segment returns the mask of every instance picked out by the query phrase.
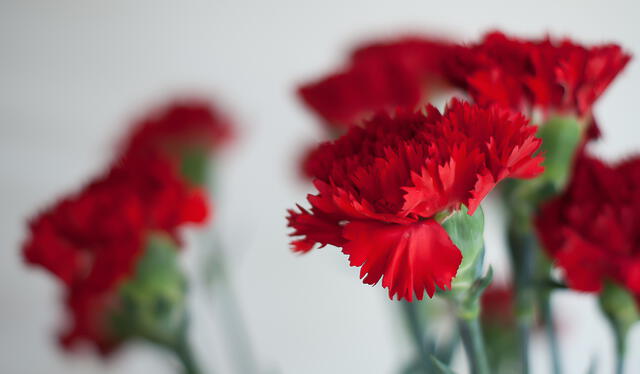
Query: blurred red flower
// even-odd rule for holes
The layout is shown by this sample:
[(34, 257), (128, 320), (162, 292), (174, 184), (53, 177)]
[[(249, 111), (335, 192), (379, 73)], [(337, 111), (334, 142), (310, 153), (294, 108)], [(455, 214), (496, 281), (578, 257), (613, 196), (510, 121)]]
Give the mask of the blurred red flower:
[(483, 293), (481, 297), (481, 318), (484, 325), (499, 326), (503, 328), (513, 328), (516, 324), (516, 320), (514, 312), (514, 306), (515, 296), (513, 290), (509, 285), (492, 283)]
[(217, 109), (210, 104), (203, 100), (178, 100), (157, 109), (135, 124), (133, 130), (124, 141), (122, 154), (127, 155), (145, 153), (154, 153), (160, 150), (175, 158), (177, 162), (181, 162), (185, 152), (192, 152), (196, 151), (208, 153), (221, 147), (232, 138), (232, 129), (231, 122)]
[(450, 45), (447, 41), (415, 37), (407, 37), (396, 40), (372, 43), (358, 48), (353, 52), (347, 65), (339, 71), (314, 82), (307, 83), (300, 87), (298, 93), (307, 106), (323, 119), (325, 124), (333, 133), (342, 134), (351, 125), (360, 123), (380, 111), (388, 111), (400, 107), (415, 109), (426, 102), (430, 93), (444, 82), (439, 79), (441, 75), (441, 61)]
[(173, 164), (158, 156), (147, 154), (142, 157), (124, 158), (107, 173), (89, 184), (80, 191), (63, 199), (30, 221), (30, 235), (23, 247), (24, 256), (28, 263), (46, 268), (66, 286), (67, 305), (73, 317), (72, 327), (65, 335), (63, 341), (68, 345), (80, 339), (91, 341), (102, 351), (107, 351), (116, 343), (105, 329), (104, 312), (117, 285), (128, 277), (135, 268), (136, 262), (143, 251), (148, 235), (153, 232), (164, 232), (179, 240), (178, 228), (187, 222), (202, 223), (207, 219), (207, 203), (201, 190), (190, 188), (178, 175)]
[(577, 44), (568, 39), (556, 40), (549, 37), (539, 40), (528, 40), (509, 37), (500, 32), (491, 32), (479, 43), (452, 48), (447, 56), (446, 66), (446, 74), (451, 81), (469, 92), (478, 104), (502, 104), (531, 116), (535, 110), (541, 111), (543, 115), (549, 112), (572, 114), (589, 119), (592, 105), (631, 59), (618, 45), (610, 44), (588, 47)]
[(483, 108), (452, 100), (443, 115), (434, 106), (427, 106), (424, 112), (401, 111), (395, 115), (380, 114), (362, 127), (354, 127), (336, 141), (323, 143), (310, 158), (309, 165), (318, 194), (308, 196), (311, 210), (289, 211), (289, 226), (295, 230), (291, 235), (303, 237), (292, 242), (294, 251), (307, 252), (316, 244), (341, 246), (353, 266), (361, 266), (361, 276), (366, 284), (375, 284), (382, 278), (382, 285), (389, 289), (390, 296), (412, 300), (414, 294), (421, 300), (425, 290), (431, 297), (437, 288), (448, 289), (461, 261), (461, 254), (440, 224), (444, 216), (466, 204), (471, 215), (483, 199), (500, 180), (509, 177), (530, 178), (540, 173), (542, 157), (534, 155), (541, 141), (533, 136), (536, 130), (523, 116), (494, 108)]
[(617, 165), (611, 166), (589, 156), (581, 155), (578, 159), (571, 182), (566, 192), (543, 206), (536, 220), (537, 228), (544, 248), (563, 272), (569, 287), (582, 291), (598, 292), (602, 289), (604, 281), (611, 280), (623, 285), (636, 294), (640, 294), (640, 198), (640, 158), (630, 159)]

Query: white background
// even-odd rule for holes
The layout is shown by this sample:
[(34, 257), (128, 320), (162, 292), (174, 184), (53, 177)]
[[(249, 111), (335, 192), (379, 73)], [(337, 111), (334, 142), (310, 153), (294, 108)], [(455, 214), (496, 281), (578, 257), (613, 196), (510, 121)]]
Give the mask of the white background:
[[(0, 370), (4, 373), (171, 373), (166, 356), (144, 346), (134, 346), (105, 363), (91, 356), (69, 357), (57, 350), (52, 337), (62, 320), (58, 301), (59, 289), (44, 272), (23, 266), (18, 248), (25, 235), (25, 219), (60, 195), (76, 188), (106, 165), (117, 138), (124, 132), (129, 121), (151, 105), (180, 94), (197, 92), (215, 97), (233, 114), (242, 131), (236, 147), (225, 156), (217, 183), (220, 188), (215, 225), (230, 257), (233, 279), (259, 361), (264, 367), (283, 374), (344, 373), (394, 373), (408, 352), (393, 306), (381, 288), (364, 286), (357, 279), (357, 270), (347, 268), (345, 257), (331, 247), (301, 257), (288, 252), (284, 210), (303, 200), (308, 186), (296, 179), (297, 156), (320, 132), (315, 120), (296, 100), (292, 92), (298, 82), (326, 72), (343, 60), (346, 49), (364, 37), (389, 35), (406, 30), (445, 32), (472, 40), (493, 26), (521, 35), (541, 36), (546, 31), (587, 42), (616, 41), (633, 53), (640, 53), (640, 9), (637, 1), (531, 1), (518, 5), (516, 1), (355, 1), (325, 0), (307, 4), (302, 1), (181, 1), (3, 0), (0, 4), (0, 300)], [(592, 355), (597, 355), (600, 373), (611, 373), (612, 340), (590, 296), (558, 294), (554, 299), (561, 330), (566, 373), (584, 373)], [(601, 100), (596, 110), (605, 137), (594, 149), (600, 154), (613, 159), (638, 151), (640, 130), (639, 100), (640, 72), (638, 61), (633, 61)], [(498, 210), (488, 206), (488, 238), (492, 261), (502, 262)], [(200, 347), (199, 353), (210, 364), (222, 362), (218, 372), (226, 373), (222, 338)], [(640, 337), (636, 328), (631, 339), (628, 373), (640, 372)], [(548, 373), (546, 352), (536, 340), (532, 350), (535, 373)], [(216, 321), (200, 324), (197, 335), (217, 334)]]

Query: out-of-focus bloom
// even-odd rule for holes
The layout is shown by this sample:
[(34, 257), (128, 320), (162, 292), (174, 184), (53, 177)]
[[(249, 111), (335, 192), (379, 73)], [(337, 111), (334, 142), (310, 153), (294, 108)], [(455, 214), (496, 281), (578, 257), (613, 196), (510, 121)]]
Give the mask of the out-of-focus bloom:
[(414, 109), (426, 103), (431, 92), (443, 83), (441, 77), (441, 63), (450, 45), (447, 41), (415, 37), (409, 37), (391, 41), (371, 43), (355, 50), (346, 66), (339, 71), (317, 81), (305, 84), (298, 91), (301, 98), (324, 122), (333, 133), (342, 134), (350, 126), (372, 117), (376, 112), (394, 110), (399, 107)]
[(563, 272), (569, 287), (582, 291), (598, 292), (602, 290), (605, 281), (614, 281), (637, 295), (640, 293), (640, 158), (630, 159), (617, 165), (611, 166), (589, 156), (582, 155), (578, 158), (572, 179), (565, 193), (549, 202), (543, 206), (536, 220), (537, 228), (544, 247), (555, 263)]
[(184, 223), (203, 223), (207, 217), (207, 203), (201, 191), (188, 186), (175, 170), (175, 165), (161, 157), (151, 154), (123, 159), (106, 174), (89, 184), (80, 191), (63, 199), (34, 218), (30, 223), (30, 235), (23, 248), (25, 258), (28, 263), (46, 268), (66, 286), (66, 303), (71, 315), (71, 326), (63, 336), (65, 347), (80, 340), (91, 342), (104, 353), (117, 346), (118, 339), (110, 330), (107, 311), (114, 306), (118, 286), (132, 275), (152, 233), (158, 232), (179, 242), (178, 230)]
[(528, 40), (509, 37), (499, 32), (491, 32), (480, 43), (464, 46), (458, 46), (449, 53), (446, 68), (447, 76), (457, 85), (469, 91), (478, 104), (501, 104), (522, 112), (530, 116), (538, 112), (545, 116), (549, 114), (573, 115), (590, 120), (592, 106), (631, 58), (618, 45), (610, 44), (588, 47), (577, 44), (569, 40), (556, 40), (549, 37), (539, 40)]
[(515, 327), (514, 300), (515, 296), (512, 288), (505, 284), (496, 285), (494, 282), (483, 292), (481, 299), (481, 318), (484, 325), (489, 325), (496, 326), (507, 329)]
[(425, 291), (432, 296), (437, 288), (448, 290), (463, 257), (440, 223), (464, 204), (472, 215), (483, 199), (499, 181), (507, 177), (530, 178), (540, 174), (542, 157), (534, 155), (541, 141), (533, 136), (536, 130), (522, 115), (508, 113), (494, 107), (484, 108), (452, 100), (443, 115), (430, 105), (421, 112), (402, 111), (394, 115), (384, 114), (378, 115), (363, 127), (354, 127), (338, 140), (321, 144), (308, 162), (319, 194), (307, 196), (312, 209), (290, 210), (288, 220), (294, 231), (291, 236), (301, 237), (292, 243), (294, 251), (307, 252), (316, 244), (340, 246), (352, 265), (361, 267), (361, 276), (366, 284), (376, 284), (382, 277), (382, 285), (389, 289), (390, 296), (412, 300), (414, 294), (421, 300)]
[(231, 123), (226, 116), (210, 104), (201, 100), (181, 100), (169, 104), (154, 111), (134, 125), (133, 130), (123, 142), (121, 154), (125, 157), (129, 157), (141, 154), (163, 152), (183, 168), (189, 167), (188, 163), (203, 161), (199, 159), (208, 157), (211, 152), (217, 150), (226, 144), (232, 137), (232, 128)]

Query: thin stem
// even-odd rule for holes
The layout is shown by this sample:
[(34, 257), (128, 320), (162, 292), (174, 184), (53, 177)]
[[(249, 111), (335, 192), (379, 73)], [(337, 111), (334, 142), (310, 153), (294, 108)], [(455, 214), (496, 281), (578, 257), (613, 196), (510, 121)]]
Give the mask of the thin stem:
[(235, 372), (241, 374), (254, 374), (258, 372), (258, 368), (253, 351), (251, 347), (249, 335), (243, 319), (241, 309), (235, 295), (232, 282), (227, 271), (227, 266), (221, 246), (214, 237), (215, 243), (206, 253), (205, 283), (212, 306), (214, 303), (214, 294), (217, 293), (218, 302), (219, 308), (218, 313), (223, 321), (223, 326), (228, 340)]
[(425, 327), (420, 322), (417, 309), (418, 303), (416, 302), (412, 302), (402, 301), (402, 308), (404, 317), (419, 358), (419, 364), (422, 372), (426, 373), (430, 373), (432, 368), (430, 356), (432, 352), (427, 349), (428, 342), (427, 341), (428, 337), (425, 333)]
[(616, 359), (615, 364), (615, 374), (623, 374), (624, 370), (624, 362), (626, 347), (625, 340), (626, 342), (626, 336), (625, 332), (620, 323), (619, 323), (612, 318), (609, 318), (612, 326), (614, 336), (615, 344), (615, 355)]
[(471, 369), (471, 374), (489, 374), (490, 372), (489, 366), (482, 333), (478, 317), (468, 319), (462, 318), (458, 318), (458, 323), (460, 334), (467, 356)]
[(438, 348), (436, 353), (436, 357), (443, 363), (448, 364), (451, 362), (454, 352), (457, 346), (460, 341), (460, 337), (458, 333), (454, 332), (451, 337), (443, 346)]
[(198, 364), (190, 344), (189, 343), (186, 334), (182, 334), (178, 342), (172, 348), (172, 349), (183, 366), (184, 374), (199, 374), (203, 373)]
[(514, 279), (516, 295), (516, 311), (518, 338), (520, 354), (521, 374), (528, 374), (530, 366), (529, 357), (529, 344), (531, 327), (533, 323), (534, 313), (534, 304), (535, 298), (532, 280), (536, 254), (535, 239), (531, 232), (523, 232), (514, 227), (510, 227), (509, 232), (509, 243), (514, 271)]
[(562, 369), (560, 355), (560, 348), (557, 334), (556, 334), (551, 305), (551, 296), (550, 292), (542, 292), (540, 295), (540, 301), (539, 301), (542, 313), (546, 336), (549, 342), (550, 353), (552, 364), (553, 374), (562, 374)]

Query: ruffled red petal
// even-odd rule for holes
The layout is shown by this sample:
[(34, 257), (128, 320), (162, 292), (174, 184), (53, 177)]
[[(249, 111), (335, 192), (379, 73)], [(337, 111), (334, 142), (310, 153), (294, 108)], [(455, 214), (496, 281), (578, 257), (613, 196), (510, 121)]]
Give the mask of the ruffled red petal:
[(401, 225), (370, 221), (355, 221), (345, 225), (343, 252), (348, 255), (351, 266), (361, 267), (360, 275), (366, 284), (375, 284), (382, 278), (382, 285), (389, 290), (389, 296), (412, 301), (414, 295), (421, 300), (425, 291), (431, 298), (437, 289), (449, 289), (462, 259), (461, 253), (453, 243), (444, 228), (434, 220), (425, 220), (409, 225)]

